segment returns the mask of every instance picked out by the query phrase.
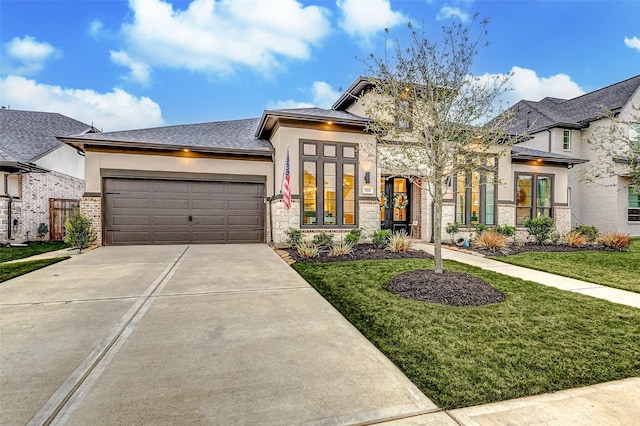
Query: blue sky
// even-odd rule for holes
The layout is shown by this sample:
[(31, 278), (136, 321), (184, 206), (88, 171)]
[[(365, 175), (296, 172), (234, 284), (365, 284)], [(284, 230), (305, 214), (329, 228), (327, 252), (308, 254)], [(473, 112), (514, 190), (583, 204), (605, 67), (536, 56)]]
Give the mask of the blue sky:
[(0, 5), (0, 104), (15, 109), (59, 112), (108, 131), (256, 117), (265, 109), (317, 106), (329, 108), (342, 90), (366, 71), (361, 58), (382, 52), (385, 27), (390, 29), (392, 38), (404, 43), (407, 21), (423, 26), (428, 37), (436, 40), (451, 19), (466, 22), (476, 13), (489, 20), (488, 48), (481, 50), (474, 63), (475, 75), (514, 73), (510, 82), (512, 89), (503, 99), (511, 104), (521, 99), (538, 100), (546, 96), (570, 98), (640, 74), (640, 0), (581, 1), (379, 0), (1, 0)]

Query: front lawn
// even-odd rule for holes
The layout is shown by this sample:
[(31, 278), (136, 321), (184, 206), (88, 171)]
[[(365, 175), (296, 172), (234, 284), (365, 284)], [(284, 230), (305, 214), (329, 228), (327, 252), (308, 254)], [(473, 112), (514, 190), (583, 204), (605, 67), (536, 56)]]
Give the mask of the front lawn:
[(563, 253), (533, 252), (521, 253), (510, 256), (493, 257), (493, 259), (516, 265), (578, 279), (602, 285), (640, 293), (640, 239), (634, 239), (627, 252), (582, 251)]
[(53, 241), (44, 241), (42, 242), (29, 242), (26, 247), (21, 247), (17, 246), (11, 247), (0, 247), (0, 262), (5, 262), (13, 260), (20, 259), (43, 253), (64, 249), (69, 247), (69, 245), (63, 242)]
[(0, 264), (0, 283), (8, 280), (28, 273), (61, 261), (69, 258), (69, 256), (64, 257), (59, 257), (48, 259), (44, 259), (4, 264)]
[(505, 302), (477, 307), (454, 307), (405, 299), (382, 289), (383, 285), (401, 272), (417, 269), (433, 269), (433, 261), (429, 259), (408, 259), (328, 263), (322, 264), (297, 263), (292, 266), (407, 375), (427, 396), (443, 409), (452, 409), (588, 385), (640, 375), (640, 310), (552, 288), (449, 261), (445, 262), (445, 269), (467, 272), (486, 280), (507, 296)]

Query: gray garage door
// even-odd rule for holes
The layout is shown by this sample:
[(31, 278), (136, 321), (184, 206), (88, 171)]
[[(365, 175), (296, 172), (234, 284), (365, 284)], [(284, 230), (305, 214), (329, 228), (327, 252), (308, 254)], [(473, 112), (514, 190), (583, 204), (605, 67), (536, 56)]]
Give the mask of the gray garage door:
[(132, 244), (228, 243), (265, 242), (264, 220), (264, 183), (182, 181), (116, 178), (108, 178), (104, 180), (105, 210), (105, 239), (107, 245)]

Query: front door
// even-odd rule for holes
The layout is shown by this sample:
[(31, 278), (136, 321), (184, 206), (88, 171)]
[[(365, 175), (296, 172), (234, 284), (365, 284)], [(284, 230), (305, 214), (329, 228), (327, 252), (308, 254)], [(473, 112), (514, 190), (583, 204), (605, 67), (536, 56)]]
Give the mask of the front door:
[(410, 215), (410, 182), (408, 178), (388, 177), (382, 177), (380, 183), (380, 189), (381, 195), (380, 216), (382, 229), (389, 229), (395, 232), (404, 229), (409, 235)]

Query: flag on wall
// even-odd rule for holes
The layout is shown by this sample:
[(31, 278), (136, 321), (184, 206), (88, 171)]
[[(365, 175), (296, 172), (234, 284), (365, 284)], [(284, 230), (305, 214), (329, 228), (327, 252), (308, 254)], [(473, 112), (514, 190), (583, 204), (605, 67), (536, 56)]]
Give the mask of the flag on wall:
[(284, 175), (283, 188), (283, 197), (286, 209), (287, 208), (288, 210), (291, 206), (291, 201), (290, 178), (290, 167), (289, 148), (287, 147)]

